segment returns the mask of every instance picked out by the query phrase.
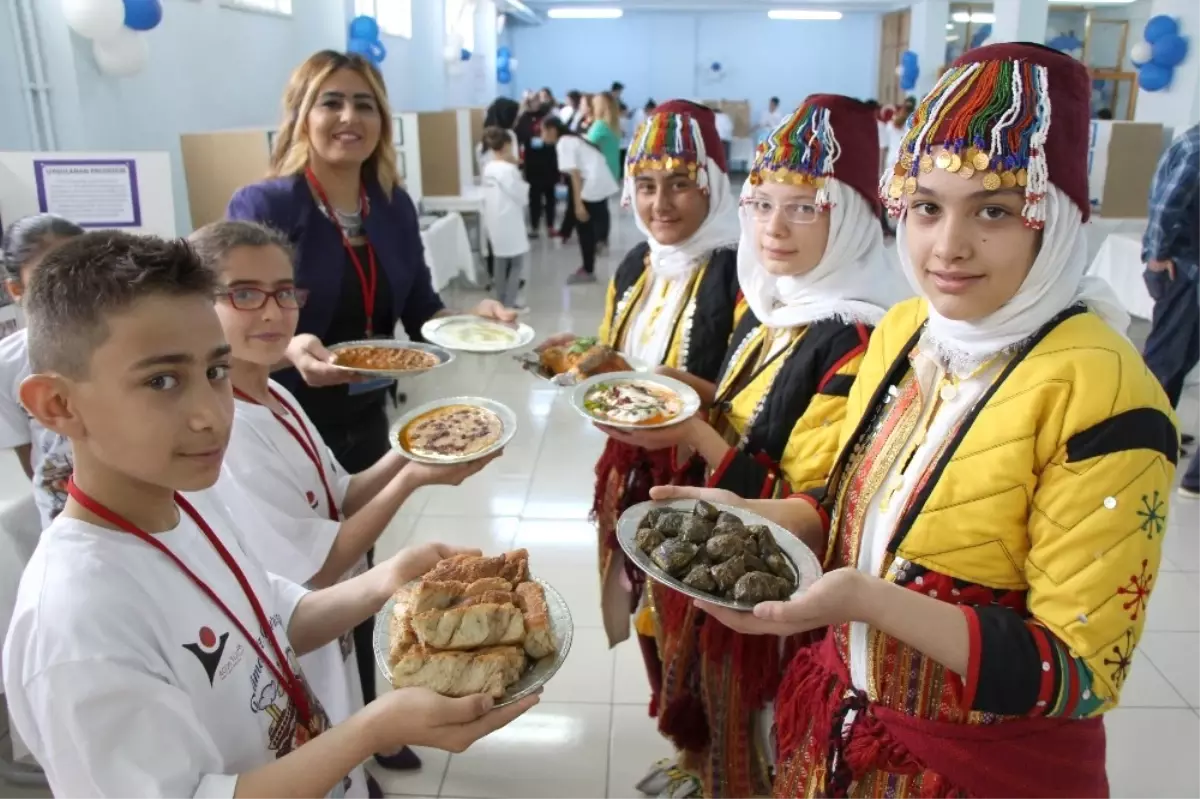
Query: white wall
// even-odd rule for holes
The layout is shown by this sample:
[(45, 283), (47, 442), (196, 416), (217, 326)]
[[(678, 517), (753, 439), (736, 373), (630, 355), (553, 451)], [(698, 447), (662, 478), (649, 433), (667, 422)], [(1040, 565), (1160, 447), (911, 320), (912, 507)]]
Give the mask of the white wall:
[[(1172, 84), (1167, 89), (1156, 92), (1139, 91), (1134, 120), (1141, 122), (1158, 122), (1177, 133), (1200, 121), (1200, 53), (1196, 52), (1200, 44), (1200, 5), (1194, 0), (1152, 0), (1150, 16), (1165, 14), (1178, 19), (1182, 35), (1189, 40), (1189, 49), (1185, 61), (1175, 68)], [(1131, 24), (1130, 39), (1132, 43), (1142, 39), (1142, 26), (1135, 30)]]
[(29, 131), (29, 116), (23, 95), (16, 47), (17, 37), (13, 27), (15, 20), (10, 8), (12, 1), (0, 2), (0, 103), (0, 149), (18, 150), (31, 148), (33, 144)]

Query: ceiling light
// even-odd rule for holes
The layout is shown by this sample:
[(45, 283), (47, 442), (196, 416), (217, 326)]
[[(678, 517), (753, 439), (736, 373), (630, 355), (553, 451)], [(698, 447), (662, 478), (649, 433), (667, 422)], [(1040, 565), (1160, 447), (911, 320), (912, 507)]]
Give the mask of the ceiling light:
[(795, 9), (783, 9), (781, 10), (772, 10), (767, 12), (768, 17), (773, 20), (822, 20), (827, 21), (840, 20), (843, 16), (841, 12), (837, 11), (826, 11)]
[(560, 8), (550, 8), (547, 13), (548, 17), (552, 19), (616, 19), (622, 17), (624, 11), (619, 8)]
[(995, 14), (988, 12), (957, 12), (952, 15), (951, 19), (956, 23), (962, 23), (991, 24), (995, 22)]
[(957, 35), (949, 35), (944, 38), (948, 42), (954, 42), (959, 40), (961, 38)]
[(955, 28), (955, 24), (953, 23), (947, 23), (945, 27), (946, 27), (946, 30), (954, 30)]
[(1081, 5), (1085, 6), (1106, 5), (1126, 5), (1135, 1), (1133, 0), (1081, 0), (1052, 0), (1048, 0), (1049, 4), (1060, 5)]

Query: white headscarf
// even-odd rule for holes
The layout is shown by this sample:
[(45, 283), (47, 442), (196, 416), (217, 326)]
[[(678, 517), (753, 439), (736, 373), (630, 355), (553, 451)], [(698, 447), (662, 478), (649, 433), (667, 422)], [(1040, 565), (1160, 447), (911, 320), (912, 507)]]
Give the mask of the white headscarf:
[[(891, 305), (909, 295), (885, 247), (879, 220), (859, 193), (832, 177), (826, 184), (831, 203), (829, 235), (821, 261), (806, 274), (799, 276), (774, 276), (760, 262), (754, 232), (756, 223), (748, 209), (741, 209), (741, 235), (738, 253), (738, 276), (743, 295), (757, 318), (770, 328), (792, 328), (827, 319), (876, 325)], [(742, 190), (743, 198), (752, 194), (752, 186), (748, 180)]]
[[(705, 165), (709, 203), (708, 214), (695, 233), (684, 242), (673, 245), (665, 245), (657, 242), (646, 224), (635, 211), (634, 217), (637, 228), (647, 239), (650, 249), (651, 268), (655, 276), (670, 279), (682, 276), (706, 261), (713, 250), (736, 246), (740, 235), (736, 198), (733, 194), (728, 176), (709, 158)], [(626, 177), (625, 198), (632, 197), (634, 181), (632, 177)]]
[[(1016, 294), (998, 310), (981, 319), (970, 321), (954, 320), (942, 317), (930, 303), (927, 334), (943, 355), (959, 368), (968, 367), (1031, 337), (1057, 314), (1075, 304), (1084, 303), (1120, 334), (1125, 335), (1130, 318), (1107, 281), (1084, 274), (1088, 264), (1085, 228), (1079, 208), (1059, 189), (1051, 183), (1046, 196), (1046, 218), (1041, 248), (1028, 274)], [(916, 292), (924, 296), (906, 245), (906, 223), (902, 218), (897, 230), (898, 250), (905, 275)]]

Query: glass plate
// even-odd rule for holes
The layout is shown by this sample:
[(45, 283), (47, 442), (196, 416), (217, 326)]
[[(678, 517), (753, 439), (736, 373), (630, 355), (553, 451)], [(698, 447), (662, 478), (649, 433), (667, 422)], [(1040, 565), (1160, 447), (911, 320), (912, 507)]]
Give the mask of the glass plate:
[(529, 325), (522, 323), (509, 324), (472, 315), (458, 315), (431, 319), (423, 325), (421, 333), (426, 340), (438, 346), (457, 351), (486, 354), (505, 352), (526, 346), (534, 340), (535, 332)]
[[(690, 511), (695, 505), (695, 500), (686, 499), (666, 501), (648, 501), (631, 506), (619, 518), (617, 526), (618, 541), (626, 556), (651, 579), (691, 597), (717, 605), (741, 611), (751, 611), (754, 604), (743, 604), (700, 591), (667, 574), (637, 547), (634, 539), (642, 518), (653, 508), (667, 508)], [(745, 524), (760, 524), (768, 527), (796, 573), (798, 586), (792, 597), (805, 592), (823, 573), (821, 562), (803, 542), (783, 527), (750, 511), (716, 502), (710, 502), (716, 509), (736, 515)]]
[[(558, 645), (556, 653), (528, 665), (525, 672), (518, 681), (509, 686), (501, 699), (497, 700), (495, 707), (502, 707), (517, 701), (533, 693), (551, 679), (564, 663), (570, 651), (573, 640), (573, 623), (571, 614), (563, 597), (551, 586), (543, 580), (531, 577), (531, 581), (538, 583), (543, 589), (548, 609), (552, 631)], [(395, 610), (396, 601), (391, 597), (376, 616), (374, 634), (374, 653), (378, 667), (390, 683), (391, 671), (389, 661), (391, 620)], [(418, 580), (405, 585), (406, 589), (415, 585)]]
[[(692, 387), (676, 379), (656, 374), (649, 374), (630, 371), (596, 375), (576, 385), (571, 395), (571, 404), (581, 414), (590, 421), (611, 427), (632, 430), (645, 430), (671, 426), (684, 421), (695, 414), (701, 407), (700, 397)], [(643, 382), (655, 384), (666, 388), (678, 395), (682, 403), (681, 411), (675, 416), (665, 421), (654, 424), (639, 424), (609, 421), (595, 417), (585, 408), (584, 401), (587, 395), (598, 383), (630, 383)]]

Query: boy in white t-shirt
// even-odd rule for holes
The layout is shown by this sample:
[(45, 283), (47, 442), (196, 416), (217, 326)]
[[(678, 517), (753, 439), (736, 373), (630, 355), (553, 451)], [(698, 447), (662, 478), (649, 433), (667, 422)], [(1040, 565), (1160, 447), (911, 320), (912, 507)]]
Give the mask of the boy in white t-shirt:
[(515, 146), (509, 131), (496, 127), (488, 127), (484, 132), (481, 145), (490, 155), (483, 167), (482, 182), (484, 196), (483, 217), (484, 225), (496, 262), (494, 277), (495, 297), (505, 307), (516, 308), (525, 265), (525, 257), (530, 248), (525, 221), (525, 209), (528, 205), (529, 185), (522, 176), (518, 164)]
[[(283, 234), (254, 222), (225, 220), (213, 223), (193, 232), (189, 241), (218, 284), (216, 310), (231, 351), (230, 379), (235, 400), (233, 430), (215, 491), (233, 515), (249, 499), (270, 522), (265, 530), (249, 531), (245, 546), (269, 571), (311, 588), (321, 588), (367, 571), (367, 555), (403, 503), (420, 486), (436, 484), (457, 485), (493, 458), (460, 465), (434, 466), (411, 462), (390, 451), (368, 470), (351, 476), (343, 469), (293, 395), (269, 377), (272, 366), (282, 361), (308, 293), (295, 285), (291, 246)], [(364, 706), (352, 635), (347, 634), (299, 661), (335, 725)]]
[(459, 750), (523, 712), (528, 704), (491, 712), (488, 698), (447, 699), (425, 691), (391, 691), (335, 728), (309, 687), (296, 658), (322, 647), (377, 611), (397, 586), (424, 573), (452, 549), (435, 544), (405, 551), (358, 577), (314, 593), (264, 570), (245, 548), (243, 531), (260, 532), (264, 521), (243, 507), (235, 520), (208, 489), (217, 481), (233, 418), (228, 349), (213, 304), (213, 278), (186, 243), (105, 231), (85, 234), (56, 248), (43, 260), (26, 302), (32, 375), (21, 387), (21, 401), (47, 429), (70, 438), (76, 463), (67, 506), (44, 533), (22, 578), (4, 651), (4, 683), (12, 721), (44, 770), (57, 796), (341, 796), (351, 771), (374, 752), (416, 743)]
[[(34, 497), (44, 529), (60, 511), (66, 500), (66, 483), (72, 468), (70, 442), (63, 437), (46, 430), (21, 405), (18, 395), (21, 383), (30, 373), (28, 360), (26, 331), (22, 329), (12, 333), (0, 340), (0, 449), (14, 449), (25, 472), (32, 482)], [(42, 258), (55, 246), (84, 232), (82, 228), (66, 219), (52, 214), (39, 214), (22, 218), (12, 223), (4, 235), (0, 259), (3, 263), (6, 288), (16, 303), (21, 303), (32, 276)], [(28, 542), (30, 552), (37, 541), (32, 540)]]

